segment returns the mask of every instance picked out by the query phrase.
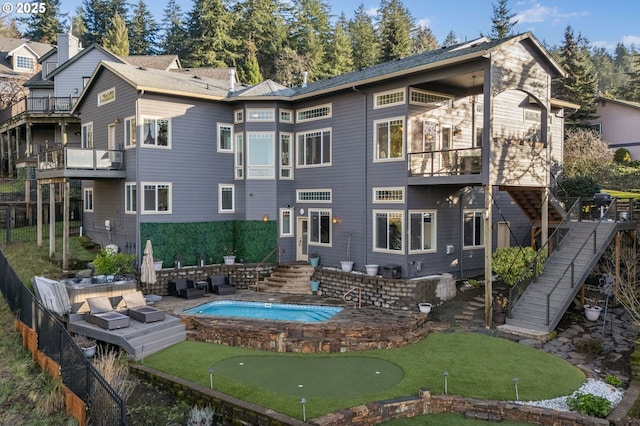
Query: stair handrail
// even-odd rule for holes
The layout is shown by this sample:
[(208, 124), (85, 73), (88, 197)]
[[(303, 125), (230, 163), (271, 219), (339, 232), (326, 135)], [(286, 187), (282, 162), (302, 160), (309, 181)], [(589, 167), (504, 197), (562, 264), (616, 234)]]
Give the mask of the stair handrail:
[(278, 266), (281, 262), (281, 247), (280, 245), (276, 245), (257, 265), (254, 269), (256, 277), (255, 290), (259, 292), (259, 280), (260, 276), (259, 271), (260, 267), (265, 264), (267, 260), (268, 259), (277, 251), (278, 254), (277, 259)]
[(616, 213), (617, 207), (615, 198), (613, 198), (606, 210), (601, 214), (597, 224), (592, 230), (574, 255), (566, 269), (558, 279), (553, 287), (546, 295), (546, 325), (550, 325), (550, 297), (562, 281), (569, 270), (571, 271), (571, 289), (573, 289), (575, 285), (575, 262), (578, 255), (582, 253), (582, 251), (593, 235), (593, 255), (597, 250), (597, 230), (603, 222), (603, 220), (613, 208), (615, 222), (617, 216)]
[(352, 301), (354, 308), (361, 308), (362, 292), (362, 287), (358, 286), (354, 286), (351, 288), (343, 294), (342, 298), (345, 303), (350, 303), (346, 298), (347, 296), (356, 290), (358, 290), (358, 302)]
[(507, 315), (511, 318), (511, 311), (528, 286), (544, 271), (544, 264), (538, 274), (539, 268), (538, 264), (540, 261), (545, 262), (546, 260), (557, 247), (559, 247), (565, 235), (572, 230), (576, 223), (573, 223), (563, 235), (561, 232), (566, 230), (562, 225), (573, 222), (571, 220), (577, 212), (578, 214), (577, 220), (579, 221), (581, 217), (582, 203), (579, 196), (565, 213), (561, 221), (556, 227), (543, 246), (537, 251), (535, 256), (528, 266), (528, 270), (532, 271), (532, 275), (528, 276), (515, 284), (509, 290), (509, 298), (507, 310)]

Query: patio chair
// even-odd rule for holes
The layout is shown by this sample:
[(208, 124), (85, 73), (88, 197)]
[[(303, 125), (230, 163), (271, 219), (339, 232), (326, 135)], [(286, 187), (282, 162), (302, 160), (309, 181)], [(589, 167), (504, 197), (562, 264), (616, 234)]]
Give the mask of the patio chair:
[(128, 316), (114, 310), (108, 297), (104, 296), (95, 297), (87, 298), (86, 301), (89, 306), (90, 311), (83, 314), (84, 320), (92, 324), (94, 324), (104, 329), (109, 330), (124, 328), (128, 327), (130, 324), (130, 319)]
[(190, 299), (205, 296), (205, 288), (198, 288), (195, 284), (193, 280), (185, 278), (176, 278), (169, 282), (169, 294), (175, 296)]
[(165, 312), (157, 308), (148, 305), (141, 291), (135, 291), (137, 292), (126, 293), (122, 295), (123, 300), (126, 305), (128, 316), (139, 322), (147, 323), (165, 320)]
[(211, 288), (212, 292), (219, 295), (234, 294), (236, 291), (236, 285), (232, 284), (230, 278), (224, 275), (210, 275), (207, 280)]

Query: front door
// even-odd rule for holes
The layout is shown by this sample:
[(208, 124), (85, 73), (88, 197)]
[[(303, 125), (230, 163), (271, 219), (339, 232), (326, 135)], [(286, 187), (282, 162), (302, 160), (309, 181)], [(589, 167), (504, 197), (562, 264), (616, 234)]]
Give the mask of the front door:
[(296, 261), (308, 261), (308, 221), (307, 217), (297, 217), (296, 239), (297, 243), (296, 254)]

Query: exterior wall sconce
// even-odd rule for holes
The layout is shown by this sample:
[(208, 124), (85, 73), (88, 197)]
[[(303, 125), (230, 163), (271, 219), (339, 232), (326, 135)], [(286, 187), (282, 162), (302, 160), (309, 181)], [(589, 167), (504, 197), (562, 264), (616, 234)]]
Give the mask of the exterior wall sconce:
[(265, 214), (263, 217), (263, 221), (266, 222), (270, 221), (269, 220), (269, 218), (268, 214)]
[(461, 136), (462, 132), (461, 128), (459, 127), (455, 127), (454, 130), (454, 135), (457, 136)]
[(335, 224), (339, 222), (339, 218), (337, 216), (333, 216), (332, 220), (332, 224), (333, 223)]
[(121, 120), (119, 116), (116, 116), (114, 122), (116, 124), (120, 124), (121, 122)]

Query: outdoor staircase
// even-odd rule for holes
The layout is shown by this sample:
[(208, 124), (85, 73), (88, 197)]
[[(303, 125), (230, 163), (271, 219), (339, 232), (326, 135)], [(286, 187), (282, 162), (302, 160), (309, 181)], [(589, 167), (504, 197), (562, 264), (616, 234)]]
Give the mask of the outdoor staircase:
[(266, 277), (255, 286), (253, 286), (256, 290), (261, 291), (277, 293), (302, 294), (312, 294), (310, 287), (310, 280), (315, 270), (312, 266), (305, 262), (293, 262), (286, 264), (281, 264), (274, 270), (270, 276)]
[(546, 261), (543, 273), (536, 278), (524, 291), (512, 309), (506, 320), (506, 324), (509, 328), (513, 328), (534, 333), (549, 333), (553, 331), (579, 291), (588, 276), (614, 237), (619, 228), (619, 222), (602, 220), (604, 221), (571, 221), (564, 224), (567, 233)]

